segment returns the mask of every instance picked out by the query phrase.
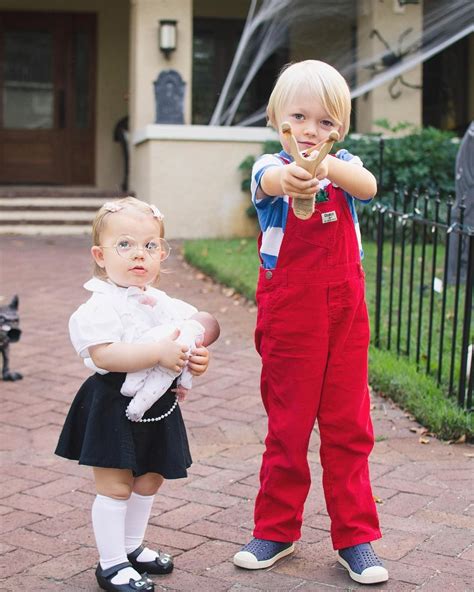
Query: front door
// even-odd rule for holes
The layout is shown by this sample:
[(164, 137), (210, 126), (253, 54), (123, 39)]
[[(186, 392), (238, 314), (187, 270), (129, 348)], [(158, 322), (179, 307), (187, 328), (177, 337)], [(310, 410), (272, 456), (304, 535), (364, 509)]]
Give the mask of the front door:
[(60, 13), (34, 13), (0, 12), (0, 183), (29, 184), (94, 184), (95, 95), (96, 23), (94, 14)]

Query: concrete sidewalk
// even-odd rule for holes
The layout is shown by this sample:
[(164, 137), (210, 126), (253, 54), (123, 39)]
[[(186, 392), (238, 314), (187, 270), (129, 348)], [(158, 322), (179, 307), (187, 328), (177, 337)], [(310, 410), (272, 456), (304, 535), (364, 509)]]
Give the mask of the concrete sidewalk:
[[(157, 590), (216, 592), (355, 590), (360, 588), (335, 561), (328, 532), (329, 524), (322, 494), (317, 432), (313, 436), (309, 456), (313, 474), (313, 486), (306, 506), (303, 536), (294, 555), (266, 571), (250, 572), (233, 567), (231, 556), (251, 536), (253, 507), (266, 424), (258, 390), (260, 362), (253, 348), (255, 308), (187, 266), (179, 255), (179, 245), (175, 245), (160, 287), (218, 316), (223, 334), (212, 350), (212, 364), (183, 405), (194, 460), (189, 479), (165, 483), (155, 502), (146, 540), (174, 554), (176, 567), (172, 575), (155, 580)], [(67, 334), (68, 316), (87, 296), (81, 284), (89, 278), (88, 239), (79, 237), (0, 237), (1, 266), (0, 293), (4, 303), (19, 293), (22, 339), (11, 347), (11, 369), (24, 373), (24, 380), (15, 383), (1, 382), (1, 457), (3, 477), (0, 495), (1, 552), (0, 591), (98, 590), (94, 575), (97, 558), (90, 522), (90, 509), (95, 493), (89, 469), (52, 455), (70, 400), (88, 373), (74, 353)], [(369, 589), (396, 591), (474, 591), (473, 500), (473, 446), (446, 444), (429, 437), (427, 445), (419, 442), (418, 425), (387, 400), (373, 396), (373, 416), (377, 441), (371, 460), (371, 471), (384, 537), (374, 545), (390, 571), (390, 582)]]

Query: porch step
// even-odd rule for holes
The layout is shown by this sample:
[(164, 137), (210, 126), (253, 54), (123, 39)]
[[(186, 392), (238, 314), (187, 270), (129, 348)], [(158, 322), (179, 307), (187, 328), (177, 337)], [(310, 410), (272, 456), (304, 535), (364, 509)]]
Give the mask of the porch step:
[(96, 211), (109, 198), (101, 198), (91, 197), (87, 198), (81, 197), (62, 198), (42, 197), (22, 197), (10, 198), (0, 197), (0, 212), (36, 211), (58, 211), (63, 210)]
[(90, 234), (91, 230), (91, 224), (81, 225), (83, 224), (73, 225), (66, 224), (62, 225), (57, 225), (51, 224), (37, 225), (29, 223), (28, 224), (16, 225), (4, 224), (0, 221), (0, 235), (5, 234), (32, 235), (83, 235)]
[(46, 235), (55, 234), (81, 234), (90, 232), (92, 222), (96, 212), (105, 201), (120, 198), (130, 194), (119, 191), (98, 190), (93, 188), (33, 187), (22, 188), (18, 187), (11, 188), (1, 187), (0, 192), (0, 234), (25, 234), (29, 235), (40, 234)]
[(53, 197), (74, 197), (89, 198), (100, 197), (112, 199), (134, 194), (112, 189), (99, 189), (95, 187), (85, 186), (49, 186), (45, 185), (35, 186), (31, 185), (23, 186), (17, 185), (5, 186), (0, 186), (0, 197), (17, 198), (21, 198), (26, 197), (30, 198)]

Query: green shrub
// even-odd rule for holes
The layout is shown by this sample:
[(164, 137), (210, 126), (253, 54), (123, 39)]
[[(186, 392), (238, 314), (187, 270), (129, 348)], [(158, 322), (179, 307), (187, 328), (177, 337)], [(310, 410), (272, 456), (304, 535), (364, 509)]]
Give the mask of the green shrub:
[[(396, 185), (403, 187), (410, 191), (417, 188), (421, 191), (439, 192), (443, 198), (454, 194), (455, 161), (459, 145), (459, 140), (452, 132), (442, 131), (432, 127), (420, 128), (412, 127), (411, 133), (402, 137), (384, 138), (383, 165), (383, 186), (380, 192), (390, 191)], [(341, 145), (351, 152), (360, 156), (366, 167), (378, 177), (380, 164), (380, 136), (358, 136), (351, 135)], [(390, 131), (398, 131), (399, 126), (391, 129), (386, 121), (379, 121), (378, 125)]]

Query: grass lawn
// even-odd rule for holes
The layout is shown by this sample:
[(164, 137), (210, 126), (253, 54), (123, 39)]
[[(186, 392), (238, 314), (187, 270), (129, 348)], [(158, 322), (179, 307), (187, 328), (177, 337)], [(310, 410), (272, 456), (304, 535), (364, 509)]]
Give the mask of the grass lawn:
[[(449, 377), (449, 371), (444, 370), (441, 388), (437, 386), (435, 379), (421, 372), (413, 360), (396, 354), (397, 338), (400, 344), (400, 353), (405, 353), (409, 343), (410, 357), (416, 355), (417, 336), (420, 332), (419, 366), (426, 365), (428, 349), (430, 290), (422, 290), (420, 299), (417, 291), (412, 303), (410, 340), (408, 337), (408, 282), (406, 280), (402, 292), (401, 322), (398, 326), (398, 314), (393, 315), (391, 322), (391, 351), (377, 350), (371, 346), (369, 371), (372, 386), (392, 398), (415, 416), (417, 420), (434, 433), (445, 439), (456, 439), (463, 435), (473, 438), (472, 416), (459, 409), (455, 403), (444, 395), (446, 381)], [(255, 238), (224, 240), (195, 240), (185, 241), (184, 252), (187, 261), (221, 283), (233, 288), (250, 300), (254, 300), (259, 264)], [(365, 253), (364, 266), (366, 272), (367, 300), (373, 329), (375, 301), (376, 245), (365, 241), (364, 246)], [(388, 273), (391, 254), (387, 244), (384, 254), (384, 282), (382, 291), (381, 344), (386, 347), (389, 328), (389, 280)], [(429, 352), (431, 372), (436, 373), (438, 360), (441, 311), (441, 299), (437, 293), (433, 301), (432, 344)], [(446, 369), (450, 362), (452, 323), (447, 322), (445, 328), (445, 338), (443, 342), (443, 364)], [(431, 285), (431, 254), (429, 246), (426, 253), (427, 265), (423, 284)], [(420, 280), (419, 253), (415, 250), (413, 282), (416, 287)], [(451, 288), (447, 294), (446, 318), (450, 318), (454, 304), (454, 294)], [(438, 277), (442, 274), (442, 265), (444, 253), (439, 251), (435, 270)], [(392, 289), (394, 309), (397, 309), (399, 285), (395, 281)], [(395, 251), (395, 278), (400, 264), (399, 254)], [(418, 326), (420, 300), (422, 304), (421, 322)], [(407, 252), (404, 259), (412, 254)], [(459, 371), (455, 365), (455, 373)]]

